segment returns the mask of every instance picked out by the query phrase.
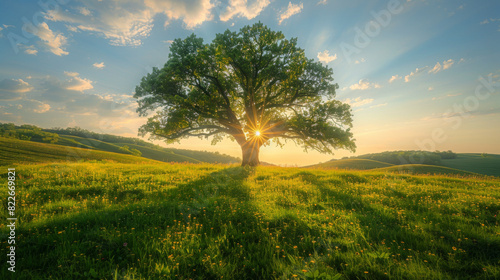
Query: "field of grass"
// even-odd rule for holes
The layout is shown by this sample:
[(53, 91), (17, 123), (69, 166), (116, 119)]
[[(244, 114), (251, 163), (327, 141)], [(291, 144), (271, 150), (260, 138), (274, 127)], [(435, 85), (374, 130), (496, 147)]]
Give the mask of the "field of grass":
[(330, 169), (346, 169), (365, 170), (369, 169), (389, 167), (394, 165), (387, 163), (373, 160), (365, 159), (343, 159), (339, 160), (335, 160), (310, 166), (307, 167), (317, 168)]
[(442, 160), (441, 165), (448, 167), (457, 169), (466, 170), (472, 172), (494, 176), (500, 177), (500, 155), (493, 154), (489, 154), (482, 156), (480, 154), (468, 153), (462, 153), (458, 154), (456, 159)]
[[(494, 279), (500, 276), (500, 233), (499, 218), (500, 180), (461, 177), (394, 174), (371, 171), (341, 171), (270, 167), (251, 169), (227, 165), (185, 164), (50, 163), (33, 165), (16, 165), (16, 214), (18, 218), (16, 253), (16, 279)], [(6, 211), (1, 211), (1, 235), (6, 236)], [(0, 185), (7, 186), (6, 169), (0, 171)], [(9, 279), (11, 275), (5, 267), (0, 272), (0, 279)], [(7, 191), (1, 191), (0, 196), (6, 210)], [(7, 248), (6, 238), (1, 238), (2, 246)]]
[(153, 163), (157, 161), (151, 159), (116, 153), (99, 151), (95, 150), (66, 146), (28, 141), (20, 140), (9, 138), (0, 137), (0, 166), (5, 165), (21, 163), (63, 162), (94, 161), (108, 161), (122, 163)]

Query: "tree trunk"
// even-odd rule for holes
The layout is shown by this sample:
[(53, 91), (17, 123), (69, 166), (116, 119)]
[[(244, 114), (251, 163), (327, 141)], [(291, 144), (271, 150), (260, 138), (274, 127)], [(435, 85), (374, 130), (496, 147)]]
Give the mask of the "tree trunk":
[(241, 145), (242, 151), (242, 156), (243, 160), (242, 161), (242, 166), (258, 166), (260, 163), (259, 158), (260, 144), (252, 141), (248, 141)]

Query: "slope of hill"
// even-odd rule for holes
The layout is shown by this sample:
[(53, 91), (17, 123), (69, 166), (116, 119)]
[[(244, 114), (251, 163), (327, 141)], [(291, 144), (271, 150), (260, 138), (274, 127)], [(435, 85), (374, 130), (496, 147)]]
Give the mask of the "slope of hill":
[(347, 169), (364, 170), (394, 166), (388, 163), (372, 160), (366, 159), (342, 159), (340, 160), (335, 160), (331, 161), (310, 166), (306, 166), (309, 168), (314, 168), (335, 169)]
[(165, 162), (181, 162), (198, 163), (202, 162), (200, 160), (192, 158), (179, 154), (178, 150), (175, 152), (160, 148), (156, 148), (156, 149), (133, 144), (117, 144), (120, 145), (126, 145), (130, 147), (138, 150), (141, 152), (143, 157)]
[(33, 125), (23, 125), (17, 126), (12, 123), (6, 124), (0, 123), (0, 136), (16, 139), (24, 140), (28, 140), (41, 143), (50, 143), (65, 146), (83, 148), (123, 154), (129, 154), (167, 162), (183, 162), (196, 163), (200, 162), (215, 163), (239, 163), (240, 159), (232, 156), (211, 152), (168, 148), (164, 148), (137, 138), (125, 137), (107, 134), (97, 133), (76, 127), (72, 128), (65, 128), (43, 129)]
[(461, 170), (445, 167), (432, 165), (414, 164), (408, 164), (406, 165), (396, 165), (389, 167), (372, 169), (373, 171), (390, 172), (410, 174), (447, 174), (469, 176), (484, 176), (479, 174)]
[(26, 163), (59, 162), (64, 162), (69, 161), (73, 162), (94, 160), (101, 161), (111, 161), (121, 163), (160, 163), (151, 159), (129, 155), (115, 153), (95, 150), (43, 143), (0, 137), (0, 165), (6, 165)]
[[(454, 153), (451, 151), (444, 152), (406, 151), (385, 151), (387, 152), (376, 153), (357, 156), (348, 159), (372, 159), (378, 161), (396, 165), (421, 164), (430, 165), (440, 167), (446, 167), (459, 170), (491, 176), (496, 176), (500, 177), (500, 155), (492, 154), (464, 153)], [(442, 173), (446, 171), (446, 169), (441, 169)], [(341, 160), (337, 160), (341, 163)]]
[(455, 159), (444, 159), (441, 161), (441, 165), (446, 167), (464, 170), (468, 171), (487, 175), (496, 176), (500, 177), (500, 155), (492, 154), (463, 153), (459, 153)]
[[(72, 140), (82, 145), (82, 147), (89, 147), (93, 149), (98, 150), (116, 153), (127, 154), (131, 154), (120, 149), (120, 146), (115, 144), (109, 143), (95, 139), (89, 138), (85, 138), (77, 136), (64, 135), (59, 138), (70, 140), (71, 141)], [(59, 141), (55, 144), (60, 144)]]

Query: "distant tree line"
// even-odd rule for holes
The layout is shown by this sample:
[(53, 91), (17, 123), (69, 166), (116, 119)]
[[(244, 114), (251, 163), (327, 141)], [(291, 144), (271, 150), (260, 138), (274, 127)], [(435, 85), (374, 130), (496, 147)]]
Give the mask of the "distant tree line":
[(55, 127), (57, 128), (45, 129), (42, 130), (46, 131), (56, 133), (60, 135), (67, 135), (80, 137), (85, 138), (90, 138), (98, 140), (109, 143), (132, 144), (140, 145), (152, 148), (156, 147), (156, 145), (139, 139), (128, 137), (119, 136), (107, 134), (102, 134), (93, 132), (79, 127), (75, 127), (61, 128)]
[(440, 164), (442, 159), (455, 159), (458, 155), (450, 150), (447, 151), (437, 151), (433, 152), (425, 151), (389, 151), (378, 153), (349, 157), (352, 158), (363, 159), (367, 159), (384, 162), (396, 165), (409, 164), (424, 164), (433, 165)]
[(57, 143), (59, 139), (59, 134), (47, 132), (38, 127), (33, 125), (29, 125), (25, 124), (26, 125), (17, 126), (12, 123), (0, 123), (0, 135), (3, 137), (12, 138), (24, 140), (47, 143)]

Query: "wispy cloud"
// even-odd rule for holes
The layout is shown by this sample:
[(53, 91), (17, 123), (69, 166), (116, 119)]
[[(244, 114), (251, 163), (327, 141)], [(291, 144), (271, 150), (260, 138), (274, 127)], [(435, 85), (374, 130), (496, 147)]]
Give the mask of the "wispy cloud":
[(362, 79), (356, 84), (354, 84), (349, 87), (352, 90), (365, 90), (373, 88), (378, 88), (382, 87), (378, 84), (376, 83), (371, 83), (367, 80), (366, 79)]
[(125, 4), (120, 1), (93, 1), (83, 2), (84, 6), (77, 8), (78, 13), (72, 13), (66, 9), (57, 9), (51, 10), (45, 13), (45, 18), (51, 21), (67, 23), (67, 29), (73, 32), (80, 31), (87, 32), (101, 36), (109, 40), (111, 45), (126, 46), (138, 46), (142, 44), (142, 40), (149, 36), (154, 25), (153, 21), (156, 14), (164, 14), (167, 18), (164, 25), (167, 26), (170, 20), (182, 20), (187, 29), (192, 29), (200, 24), (213, 18), (211, 11), (215, 5), (209, 0), (175, 1), (173, 0), (145, 0), (144, 2), (140, 1), (127, 1)]
[(415, 77), (415, 76), (419, 75), (425, 71), (430, 67), (426, 66), (422, 68), (416, 68), (416, 70), (411, 72), (411, 73), (405, 76), (405, 82), (409, 82), (411, 78)]
[(39, 44), (43, 47), (48, 51), (58, 56), (66, 55), (70, 54), (64, 49), (67, 43), (67, 39), (62, 33), (54, 32), (51, 30), (46, 22), (42, 22), (37, 26), (35, 30), (31, 30), (29, 31), (41, 39), (40, 40)]
[(439, 62), (436, 63), (434, 67), (430, 70), (429, 69), (429, 73), (431, 73), (435, 74), (442, 70), (444, 70), (448, 69), (454, 64), (454, 60), (450, 59), (442, 62), (444, 63), (441, 66), (441, 63)]
[(300, 13), (303, 8), (303, 4), (302, 3), (298, 4), (292, 4), (290, 1), (289, 4), (287, 8), (282, 12), (279, 15), (278, 19), (280, 20), (278, 22), (281, 26), (281, 24), (283, 21), (283, 20), (287, 19), (296, 14)]
[(438, 100), (446, 98), (458, 96), (463, 95), (460, 93), (456, 94), (448, 94), (443, 96), (437, 97), (433, 97), (432, 100)]
[(105, 66), (104, 62), (97, 63), (97, 62), (93, 64), (94, 67), (100, 69), (104, 68)]
[(373, 105), (368, 108), (373, 108), (382, 107), (388, 105), (388, 103), (380, 103), (382, 104)]
[(37, 55), (38, 51), (35, 47), (34, 45), (29, 45), (31, 46), (24, 46), (25, 50), (23, 51), (27, 54), (34, 55)]
[(345, 103), (349, 104), (350, 106), (354, 108), (359, 107), (372, 103), (375, 100), (370, 98), (363, 99), (360, 97), (358, 97), (354, 99), (347, 98), (345, 101)]
[(388, 82), (391, 83), (397, 80), (401, 79), (403, 78), (398, 75), (393, 75), (389, 80)]
[(319, 52), (317, 56), (320, 62), (327, 64), (332, 61), (336, 60), (337, 58), (337, 54), (331, 55), (330, 54), (328, 50), (326, 50), (322, 52)]
[(79, 73), (75, 72), (63, 72), (72, 79), (67, 80), (64, 85), (64, 88), (68, 90), (78, 91), (82, 92), (93, 88), (92, 82), (88, 79), (83, 78), (79, 77)]
[(250, 20), (257, 16), (270, 4), (270, 0), (255, 0), (248, 3), (250, 1), (242, 0), (229, 0), (229, 4), (226, 8), (226, 10), (221, 13), (219, 17), (221, 21), (227, 21), (235, 17), (243, 17)]
[(30, 91), (34, 88), (30, 84), (21, 79), (3, 79), (0, 83), (0, 101), (12, 101), (20, 99), (25, 95), (23, 94)]
[(359, 59), (361, 60), (357, 60), (356, 59), (355, 64), (358, 64), (366, 62), (366, 59), (364, 58)]

